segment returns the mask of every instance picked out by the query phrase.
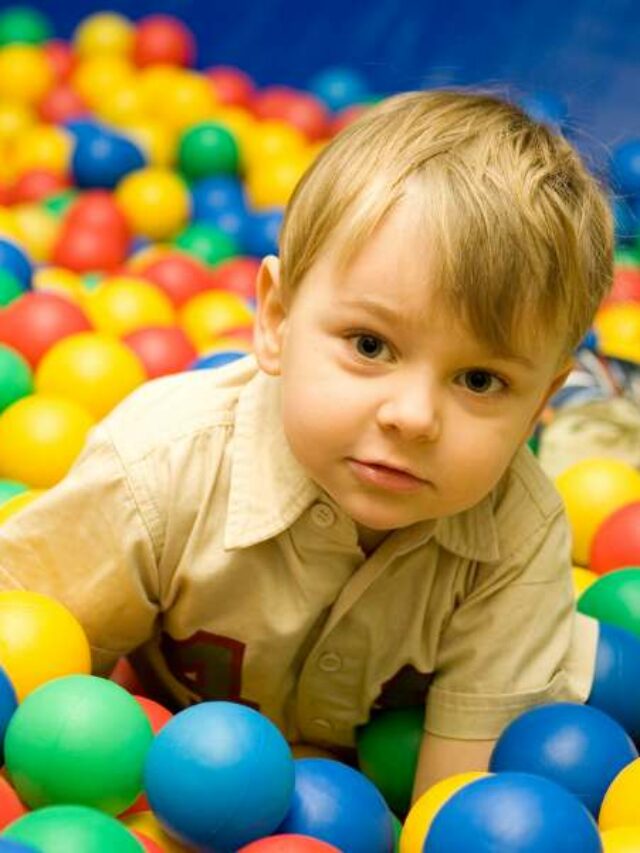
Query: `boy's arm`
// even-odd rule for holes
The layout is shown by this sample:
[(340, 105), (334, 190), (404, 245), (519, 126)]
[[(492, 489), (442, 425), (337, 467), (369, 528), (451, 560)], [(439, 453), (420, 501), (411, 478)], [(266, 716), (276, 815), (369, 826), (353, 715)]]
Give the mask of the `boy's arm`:
[(465, 740), (445, 738), (425, 732), (422, 739), (412, 797), (412, 804), (430, 787), (443, 779), (456, 774), (471, 771), (487, 771), (496, 740)]

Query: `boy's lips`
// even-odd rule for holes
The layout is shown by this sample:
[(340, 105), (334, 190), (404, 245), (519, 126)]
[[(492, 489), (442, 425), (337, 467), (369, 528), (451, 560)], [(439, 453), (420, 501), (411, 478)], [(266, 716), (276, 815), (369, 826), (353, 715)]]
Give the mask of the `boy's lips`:
[(391, 466), (381, 462), (370, 460), (360, 460), (349, 458), (347, 460), (355, 474), (361, 479), (384, 488), (396, 491), (414, 491), (426, 485), (429, 481), (416, 476), (409, 469)]

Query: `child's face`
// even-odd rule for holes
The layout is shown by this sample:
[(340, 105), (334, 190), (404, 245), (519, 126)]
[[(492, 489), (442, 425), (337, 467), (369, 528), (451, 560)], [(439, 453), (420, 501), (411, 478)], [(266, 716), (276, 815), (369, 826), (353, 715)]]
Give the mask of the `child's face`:
[[(558, 371), (559, 342), (519, 353), (530, 365), (496, 356), (438, 302), (425, 282), (425, 261), (412, 245), (413, 212), (407, 203), (398, 205), (344, 273), (339, 274), (327, 251), (303, 279), (287, 312), (281, 304), (277, 287), (278, 271), (276, 258), (265, 259), (259, 278), (255, 352), (265, 372), (281, 376), (284, 429), (293, 452), (311, 478), (331, 496), (359, 526), (379, 531), (404, 527), (423, 520), (454, 514), (479, 502), (494, 487), (529, 432), (546, 400), (562, 383), (568, 371)], [(409, 470), (415, 477), (390, 476), (384, 470), (364, 463), (375, 463)], [(385, 317), (367, 307), (367, 302), (386, 306)]]

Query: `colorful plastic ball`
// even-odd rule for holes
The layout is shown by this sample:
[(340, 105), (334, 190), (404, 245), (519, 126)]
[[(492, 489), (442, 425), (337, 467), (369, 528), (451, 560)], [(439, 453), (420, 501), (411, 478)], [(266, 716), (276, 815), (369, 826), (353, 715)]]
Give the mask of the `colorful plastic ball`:
[(6, 99), (32, 105), (37, 104), (43, 97), (54, 82), (54, 75), (46, 56), (40, 47), (26, 44), (11, 44), (0, 47), (0, 98)]
[(31, 106), (17, 102), (7, 101), (0, 104), (0, 141), (14, 147), (17, 140), (21, 139), (26, 129), (34, 125), (37, 119), (36, 114)]
[(71, 75), (75, 67), (76, 61), (76, 54), (67, 41), (60, 39), (52, 39), (43, 44), (43, 50), (53, 71), (55, 79), (59, 82), (67, 80)]
[(523, 713), (509, 724), (500, 736), (492, 753), (489, 770), (498, 774), (505, 771), (537, 774), (555, 782), (574, 794), (596, 817), (608, 787), (619, 771), (638, 757), (638, 752), (629, 736), (618, 722), (603, 712), (591, 706), (563, 702), (536, 707)]
[(26, 6), (11, 6), (0, 13), (0, 45), (5, 45), (15, 43), (31, 44), (38, 45), (53, 37), (53, 28), (48, 18), (36, 9)]
[(636, 743), (640, 743), (640, 638), (628, 631), (602, 621), (599, 626), (599, 636), (593, 682), (588, 700), (588, 704), (606, 713), (620, 724)]
[(194, 65), (196, 49), (194, 36), (188, 28), (176, 17), (158, 14), (148, 16), (140, 20), (136, 29), (134, 43), (133, 55), (135, 63), (140, 67), (162, 64), (182, 66), (188, 67)]
[(178, 148), (178, 167), (188, 180), (197, 180), (214, 175), (227, 174), (235, 175), (239, 169), (239, 152), (237, 143), (234, 137), (224, 126), (212, 121), (207, 121), (192, 126), (182, 134)]
[(253, 842), (243, 848), (237, 853), (340, 853), (338, 848), (321, 840), (298, 834), (288, 834), (267, 837)]
[(35, 810), (25, 815), (3, 831), (2, 839), (11, 839), (33, 845), (35, 850), (65, 853), (102, 853), (102, 851), (117, 851), (121, 853), (141, 853), (142, 846), (129, 831), (117, 820), (97, 810), (80, 805), (56, 805)]
[(260, 210), (286, 205), (291, 197), (297, 185), (309, 166), (309, 159), (304, 151), (298, 154), (285, 157), (274, 158), (258, 168), (251, 168), (248, 173), (246, 183), (249, 199), (253, 207)]
[(588, 569), (573, 566), (572, 571), (572, 580), (575, 600), (577, 601), (585, 590), (598, 580), (599, 576), (598, 574)]
[(256, 91), (252, 78), (245, 72), (238, 68), (230, 66), (213, 66), (205, 69), (204, 73), (213, 86), (217, 102), (224, 105), (249, 107)]
[(335, 112), (362, 101), (368, 97), (369, 93), (367, 82), (354, 68), (336, 66), (327, 68), (317, 74), (310, 80), (308, 88), (311, 93), (324, 102), (328, 109)]
[(628, 827), (620, 827), (602, 832), (601, 837), (603, 848), (603, 853), (640, 853), (640, 827), (626, 826)]
[(237, 360), (246, 356), (247, 352), (239, 350), (225, 350), (204, 354), (190, 363), (189, 370), (198, 370), (222, 367)]
[(57, 395), (82, 406), (97, 419), (101, 419), (120, 401), (146, 380), (143, 366), (136, 354), (124, 343), (104, 333), (86, 332), (66, 338), (54, 346), (43, 358), (36, 372), (36, 388), (40, 394)]
[(47, 93), (38, 105), (38, 113), (42, 121), (54, 124), (62, 124), (71, 120), (88, 116), (88, 108), (81, 96), (69, 85), (65, 83), (59, 83)]
[(640, 565), (640, 500), (620, 508), (606, 518), (597, 530), (593, 538), (590, 552), (589, 565), (592, 570), (601, 574), (620, 568)]
[[(352, 768), (337, 761), (319, 758), (295, 760), (295, 788), (290, 808), (278, 832), (307, 835), (323, 840), (343, 850), (348, 850), (352, 853), (386, 853), (393, 848), (393, 830), (390, 812), (381, 794), (365, 776)], [(318, 809), (319, 801), (324, 805)]]
[(68, 226), (75, 226), (92, 227), (108, 233), (114, 232), (123, 240), (128, 241), (131, 237), (131, 233), (125, 217), (119, 207), (113, 194), (103, 189), (95, 189), (88, 191), (73, 199), (67, 211), (65, 221)]
[(241, 148), (242, 148), (243, 159), (248, 167), (259, 168), (275, 158), (287, 159), (297, 155), (306, 148), (306, 139), (300, 131), (285, 122), (275, 119), (264, 121), (258, 124), (251, 134), (244, 138)]
[(16, 691), (4, 668), (0, 667), (0, 761), (3, 757), (3, 745), (7, 728), (18, 706)]
[(159, 703), (147, 697), (141, 696), (133, 696), (141, 707), (147, 718), (150, 724), (154, 735), (158, 734), (164, 727), (175, 715)]
[[(27, 813), (27, 809), (19, 798), (15, 790), (4, 776), (0, 776), (0, 831), (5, 829), (9, 825), (20, 817)], [(0, 852), (4, 849), (0, 846)]]
[(70, 79), (72, 85), (85, 102), (95, 109), (99, 104), (104, 94), (129, 81), (134, 77), (135, 69), (125, 56), (111, 54), (99, 54), (82, 59), (76, 66)]
[(31, 292), (13, 302), (0, 312), (0, 341), (21, 353), (32, 367), (36, 366), (44, 354), (56, 343), (66, 337), (92, 328), (83, 311), (63, 297), (53, 293)]
[(18, 352), (9, 347), (0, 344), (0, 413), (6, 409), (16, 401), (33, 393), (33, 375), (29, 364)]
[(197, 351), (181, 328), (174, 327), (149, 327), (139, 329), (123, 337), (123, 341), (135, 352), (144, 366), (148, 378), (152, 379), (162, 376), (176, 373), (186, 370), (197, 357)]
[(278, 242), (283, 219), (283, 211), (280, 207), (268, 210), (252, 212), (245, 220), (245, 227), (241, 241), (245, 254), (256, 256), (261, 258), (270, 254), (278, 254)]
[(51, 251), (51, 260), (53, 264), (78, 273), (86, 273), (98, 271), (111, 272), (119, 268), (125, 261), (127, 256), (128, 242), (117, 233), (86, 225), (72, 225), (64, 222)]
[(136, 831), (151, 839), (161, 846), (163, 853), (192, 853), (193, 849), (192, 847), (187, 848), (165, 832), (163, 828), (150, 810), (145, 812), (138, 812), (121, 816), (122, 823), (132, 831)]
[(91, 666), (91, 655), (88, 640), (81, 625), (69, 610), (56, 600), (39, 593), (20, 590), (0, 591), (0, 658), (21, 703), (41, 684), (72, 674), (89, 673)]
[(141, 845), (145, 853), (166, 853), (166, 849), (162, 847), (152, 839), (135, 830), (129, 830), (133, 836)]
[(139, 147), (127, 137), (105, 132), (101, 132), (88, 137), (79, 139), (75, 147), (71, 163), (74, 180), (77, 186), (82, 188), (99, 187), (113, 190), (126, 175), (145, 167), (145, 158)]
[(453, 775), (433, 785), (418, 798), (411, 808), (402, 828), (399, 845), (399, 853), (422, 853), (425, 838), (436, 815), (445, 803), (457, 792), (470, 783), (488, 776), (487, 772), (473, 771)]
[(504, 853), (560, 853), (602, 853), (597, 827), (592, 817), (577, 798), (559, 785), (545, 778), (524, 773), (505, 772), (475, 781), (458, 792), (446, 803), (435, 817), (424, 846), (424, 853), (492, 853), (496, 851)]
[(0, 838), (0, 853), (37, 853), (36, 849), (30, 845), (23, 844), (23, 843)]
[(26, 493), (29, 490), (27, 485), (14, 480), (4, 479), (0, 479), (0, 506), (2, 506), (5, 502), (18, 495)]
[(640, 639), (640, 568), (628, 567), (612, 571), (602, 576), (581, 595), (577, 605), (578, 611), (604, 622), (629, 631)]
[(640, 192), (640, 139), (631, 139), (615, 147), (611, 157), (611, 175), (615, 191), (623, 195), (634, 195)]
[(193, 213), (193, 219), (206, 221), (216, 217), (220, 214), (232, 211), (244, 216), (246, 209), (243, 186), (238, 178), (230, 175), (216, 175), (199, 180), (191, 186)]
[(72, 150), (72, 136), (63, 128), (46, 124), (38, 124), (27, 128), (14, 152), (14, 163), (15, 169), (18, 174), (31, 169), (46, 169), (62, 176), (68, 176), (70, 166)]
[(177, 154), (177, 134), (174, 130), (155, 120), (145, 118), (144, 121), (128, 122), (123, 131), (138, 144), (143, 151), (149, 165), (164, 168), (173, 167)]
[(330, 123), (330, 114), (325, 105), (313, 95), (284, 86), (271, 86), (263, 89), (254, 96), (252, 107), (254, 114), (260, 119), (277, 119), (291, 125), (301, 131), (311, 141), (322, 138), (328, 134)]
[(640, 500), (640, 473), (627, 463), (613, 458), (590, 458), (578, 462), (565, 469), (556, 479), (555, 484), (563, 499), (573, 534), (573, 559), (580, 565), (587, 565), (592, 541), (597, 530), (604, 520), (616, 510), (632, 502)]
[(150, 281), (166, 294), (175, 307), (179, 308), (196, 295), (212, 288), (211, 272), (201, 261), (194, 257), (178, 251), (172, 251), (140, 267), (139, 274)]
[(614, 269), (614, 279), (612, 288), (602, 305), (607, 305), (620, 302), (640, 302), (640, 272), (637, 268), (624, 266)]
[(30, 286), (33, 273), (33, 268), (31, 262), (22, 248), (13, 241), (0, 238), (0, 268), (10, 272), (26, 287)]
[(134, 39), (134, 28), (129, 19), (123, 15), (113, 12), (100, 12), (89, 16), (83, 19), (74, 32), (73, 41), (75, 51), (81, 57), (90, 57), (100, 55), (118, 55), (127, 56), (132, 52)]
[(5, 760), (9, 776), (23, 802), (32, 808), (61, 804), (83, 805), (116, 815), (131, 805), (141, 792), (144, 762), (153, 738), (151, 726), (139, 703), (125, 690), (109, 680), (89, 675), (70, 675), (42, 685), (25, 699), (11, 719), (5, 738)]
[(594, 325), (598, 336), (600, 351), (607, 356), (629, 360), (635, 362), (640, 362), (640, 303), (630, 302), (618, 302), (604, 306), (598, 313), (594, 321)]
[(31, 258), (40, 264), (48, 263), (59, 235), (60, 227), (58, 220), (39, 203), (28, 202), (15, 205), (13, 209), (15, 223), (19, 233), (20, 240), (27, 250)]
[(47, 490), (41, 489), (31, 489), (14, 496), (3, 502), (0, 506), (0, 525), (4, 524), (10, 518), (20, 512), (41, 496)]
[(31, 169), (21, 174), (13, 184), (10, 191), (12, 203), (39, 201), (50, 195), (60, 192), (69, 186), (69, 182), (66, 177), (46, 169)]
[(177, 248), (194, 256), (210, 266), (214, 266), (240, 253), (240, 247), (237, 241), (222, 231), (207, 223), (197, 222), (189, 225), (174, 238), (173, 243)]
[(184, 305), (180, 312), (179, 319), (180, 324), (193, 344), (200, 353), (208, 348), (229, 328), (242, 324), (251, 324), (253, 320), (253, 315), (242, 299), (234, 294), (223, 291), (210, 291), (195, 296)]
[(178, 68), (171, 69), (167, 66), (156, 66), (142, 71), (140, 82), (145, 102), (149, 99), (149, 86), (144, 84), (146, 75), (163, 68), (167, 78), (164, 88), (148, 111), (149, 115), (176, 131), (182, 131), (197, 123), (209, 120), (216, 110), (215, 99), (211, 86), (201, 74)]
[(78, 197), (78, 191), (73, 188), (70, 188), (55, 194), (43, 200), (42, 205), (47, 211), (57, 218), (65, 216), (68, 210)]
[(130, 276), (118, 276), (106, 280), (92, 293), (85, 303), (87, 313), (96, 330), (120, 337), (150, 326), (174, 326), (177, 318), (172, 303), (164, 293), (147, 281)]
[(185, 182), (169, 170), (155, 167), (148, 167), (128, 175), (119, 185), (116, 192), (116, 198), (132, 229), (136, 233), (154, 240), (162, 240), (171, 237), (184, 226), (190, 216), (190, 196)]
[(24, 294), (27, 288), (14, 274), (7, 270), (0, 268), (0, 308), (8, 305)]
[(364, 726), (359, 729), (357, 738), (358, 764), (360, 769), (377, 787), (383, 795), (389, 806), (396, 814), (405, 814), (410, 806), (418, 755), (424, 732), (424, 708), (418, 707), (384, 711), (375, 716)]
[(256, 282), (261, 262), (251, 257), (238, 257), (223, 262), (214, 268), (211, 278), (213, 288), (227, 291), (235, 294), (246, 300), (255, 299), (256, 295)]
[(598, 821), (601, 830), (607, 830), (624, 826), (640, 828), (640, 758), (629, 764), (615, 777), (607, 791), (600, 810)]
[(89, 430), (94, 424), (94, 420), (87, 410), (70, 399), (40, 394), (34, 394), (17, 401), (0, 415), (0, 476), (21, 481), (33, 487), (48, 488), (62, 479), (81, 450)]
[(289, 747), (280, 732), (267, 718), (250, 708), (237, 704), (219, 701), (201, 703), (178, 713), (155, 738), (149, 752), (145, 770), (145, 789), (153, 811), (172, 833), (185, 843), (217, 849), (236, 849), (249, 842), (274, 832), (290, 807), (294, 782), (294, 769)]

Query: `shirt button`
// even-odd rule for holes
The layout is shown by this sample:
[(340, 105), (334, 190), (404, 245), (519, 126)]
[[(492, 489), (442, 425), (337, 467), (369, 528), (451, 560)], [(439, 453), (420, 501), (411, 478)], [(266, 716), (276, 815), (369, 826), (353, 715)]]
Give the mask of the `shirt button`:
[(328, 730), (332, 729), (332, 724), (329, 720), (322, 718), (316, 718), (311, 721), (311, 724), (315, 727), (321, 729)]
[(326, 504), (318, 503), (311, 508), (311, 518), (315, 525), (321, 528), (327, 528), (333, 525), (336, 519), (335, 513), (331, 507)]
[(342, 663), (341, 658), (335, 653), (328, 652), (321, 655), (318, 661), (319, 668), (325, 672), (335, 672), (341, 669)]

